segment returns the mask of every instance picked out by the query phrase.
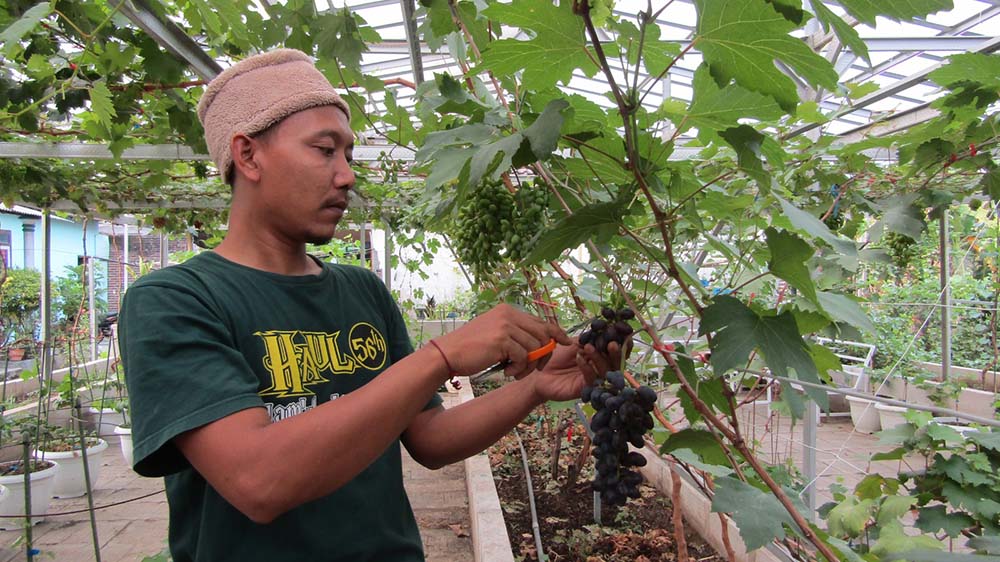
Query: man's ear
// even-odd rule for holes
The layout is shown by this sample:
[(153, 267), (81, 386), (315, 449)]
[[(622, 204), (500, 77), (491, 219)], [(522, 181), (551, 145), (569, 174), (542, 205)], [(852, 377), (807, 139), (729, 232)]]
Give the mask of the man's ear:
[(255, 182), (260, 180), (261, 171), (260, 166), (255, 157), (256, 153), (260, 148), (259, 143), (253, 139), (243, 134), (235, 134), (231, 141), (231, 155), (235, 173), (243, 176), (249, 180)]

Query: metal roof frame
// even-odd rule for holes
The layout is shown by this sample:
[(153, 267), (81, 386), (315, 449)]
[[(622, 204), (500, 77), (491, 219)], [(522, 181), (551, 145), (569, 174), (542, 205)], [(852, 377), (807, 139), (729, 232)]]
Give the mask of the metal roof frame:
[[(908, 22), (929, 30), (928, 36), (864, 37), (871, 53), (898, 53), (869, 67), (851, 53), (843, 50), (835, 36), (817, 27), (805, 41), (835, 61), (843, 75), (860, 72), (851, 76), (852, 80), (864, 81), (882, 77), (893, 81), (879, 90), (846, 106), (838, 100), (839, 92), (814, 93), (821, 109), (845, 130), (841, 135), (844, 141), (900, 130), (936, 116), (922, 92), (911, 93), (916, 86), (927, 90), (927, 75), (942, 64), (944, 54), (952, 52), (993, 52), (1000, 49), (1000, 37), (986, 37), (969, 31), (987, 22), (996, 21), (1000, 30), (1000, 0), (958, 0), (971, 3), (980, 10), (952, 25), (942, 25), (921, 17)], [(382, 78), (413, 78), (414, 82), (421, 82), (427, 72), (455, 70), (458, 64), (445, 52), (435, 52), (419, 41), (415, 30), (422, 19), (413, 0), (346, 0), (347, 7), (356, 11), (377, 9), (380, 16), (390, 15), (388, 19), (377, 23), (376, 28), (401, 28), (406, 35), (404, 40), (389, 39), (370, 45), (362, 69)], [(158, 14), (154, 8), (156, 0), (125, 0), (121, 11), (166, 50), (185, 62), (203, 79), (210, 79), (223, 70), (182, 28)], [(113, 157), (105, 146), (72, 142), (68, 143), (0, 143), (0, 157), (100, 159)], [(181, 145), (139, 145), (125, 150), (125, 159), (161, 159), (204, 160), (208, 157)], [(649, 107), (655, 107), (663, 97), (675, 94), (677, 84), (688, 87), (694, 70), (676, 64), (663, 82), (660, 96), (652, 95), (647, 98)], [(601, 82), (578, 72), (573, 74), (573, 84), (562, 86), (568, 91), (583, 94), (607, 104)], [(694, 27), (669, 16), (670, 8), (655, 21), (664, 28), (678, 30), (690, 39)], [(891, 70), (902, 63), (915, 60), (924, 61), (928, 64), (917, 73), (902, 74)], [(871, 105), (892, 99), (900, 109), (890, 114), (870, 110)], [(364, 161), (378, 158), (377, 147), (369, 155), (367, 145), (358, 145), (354, 158)], [(414, 91), (394, 87), (401, 106), (411, 106)], [(810, 123), (788, 133), (788, 139), (825, 125)], [(255, 0), (266, 12), (274, 0)], [(615, 15), (633, 18), (636, 14), (616, 8)], [(678, 0), (677, 4), (691, 10), (692, 0)], [(830, 6), (838, 7), (835, 1), (823, 0)]]

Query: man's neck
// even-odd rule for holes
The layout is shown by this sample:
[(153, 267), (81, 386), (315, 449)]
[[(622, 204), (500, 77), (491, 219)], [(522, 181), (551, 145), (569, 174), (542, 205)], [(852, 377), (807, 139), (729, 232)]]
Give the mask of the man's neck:
[(259, 240), (249, 241), (241, 241), (231, 233), (213, 250), (219, 255), (231, 261), (251, 268), (278, 274), (293, 276), (319, 274), (322, 270), (321, 266), (306, 253), (304, 244), (297, 248), (286, 247), (279, 244), (266, 244)]

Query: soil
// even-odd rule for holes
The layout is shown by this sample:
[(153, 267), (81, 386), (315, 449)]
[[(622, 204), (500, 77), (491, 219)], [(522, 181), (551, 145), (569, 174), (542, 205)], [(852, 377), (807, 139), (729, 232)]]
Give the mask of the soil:
[[(0, 476), (5, 476), (24, 475), (24, 463), (21, 461), (12, 461), (0, 464)], [(34, 460), (31, 464), (32, 472), (38, 472), (50, 468), (54, 464), (49, 461), (44, 461)]]
[[(573, 470), (584, 443), (583, 428), (572, 409), (553, 414), (543, 405), (517, 428), (528, 457), (543, 548), (550, 561), (622, 562), (678, 561), (670, 500), (647, 483), (641, 486), (642, 497), (621, 508), (602, 506), (601, 519), (603, 526), (594, 524), (594, 495), (589, 485), (593, 475), (593, 458), (589, 456), (580, 477), (572, 484), (567, 474)], [(511, 432), (489, 450), (489, 455), (515, 558), (520, 561), (538, 560), (522, 458), (515, 433)], [(690, 559), (707, 562), (725, 561), (700, 537), (685, 528), (686, 543)], [(572, 420), (571, 440), (567, 443), (565, 425), (560, 429), (561, 441), (558, 470), (554, 479), (550, 470), (555, 428)]]
[[(69, 442), (60, 440), (58, 441), (51, 441), (45, 444), (40, 450), (47, 452), (64, 452), (77, 451), (81, 449), (79, 441)], [(88, 439), (87, 442), (88, 450), (92, 447), (97, 446), (100, 442), (96, 439)]]

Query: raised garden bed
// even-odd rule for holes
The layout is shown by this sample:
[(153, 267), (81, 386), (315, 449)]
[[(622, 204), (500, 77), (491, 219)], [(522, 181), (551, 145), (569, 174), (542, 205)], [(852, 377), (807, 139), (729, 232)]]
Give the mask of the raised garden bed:
[[(641, 486), (642, 497), (619, 509), (604, 507), (601, 512), (602, 525), (595, 524), (593, 497), (589, 482), (593, 476), (593, 460), (589, 456), (582, 472), (574, 482), (571, 475), (584, 442), (582, 425), (573, 420), (569, 440), (564, 422), (571, 419), (571, 411), (553, 414), (543, 405), (517, 428), (528, 457), (543, 548), (550, 561), (579, 560), (608, 562), (678, 560), (671, 501), (648, 483)], [(489, 457), (516, 560), (539, 560), (533, 534), (526, 480), (517, 439), (512, 431), (489, 450)], [(707, 542), (686, 528), (685, 537), (691, 560), (724, 561)], [(562, 436), (556, 475), (551, 471), (555, 429), (558, 425)]]

